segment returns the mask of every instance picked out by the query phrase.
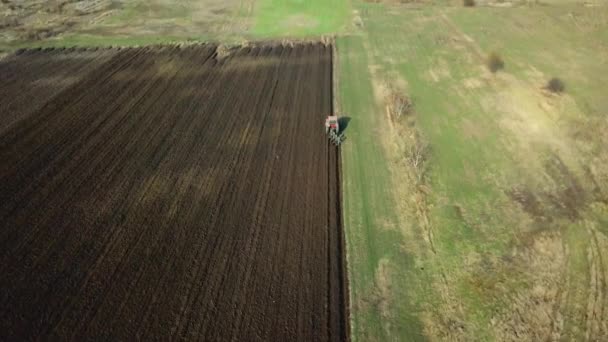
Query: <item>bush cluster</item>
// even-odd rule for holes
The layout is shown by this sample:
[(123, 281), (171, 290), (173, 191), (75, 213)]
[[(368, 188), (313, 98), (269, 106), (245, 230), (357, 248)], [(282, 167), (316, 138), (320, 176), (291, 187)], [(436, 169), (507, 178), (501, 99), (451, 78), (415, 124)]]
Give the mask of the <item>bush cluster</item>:
[(491, 72), (494, 73), (500, 70), (504, 69), (504, 62), (502, 58), (498, 53), (494, 52), (493, 52), (488, 56), (487, 65), (488, 67)]
[(560, 93), (564, 91), (565, 89), (565, 85), (561, 79), (554, 77), (548, 81), (546, 88), (552, 92), (556, 93)]

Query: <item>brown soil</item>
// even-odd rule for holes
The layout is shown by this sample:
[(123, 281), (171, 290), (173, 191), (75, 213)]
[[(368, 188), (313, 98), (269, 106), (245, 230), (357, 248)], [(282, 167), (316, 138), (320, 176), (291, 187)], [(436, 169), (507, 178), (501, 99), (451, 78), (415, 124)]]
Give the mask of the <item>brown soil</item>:
[(68, 87), (78, 82), (100, 65), (108, 61), (117, 51), (113, 50), (95, 51), (83, 49), (54, 49), (56, 50), (38, 51), (34, 50), (26, 51), (20, 51), (18, 55), (11, 55), (0, 62), (0, 92), (2, 115), (0, 122), (0, 134), (16, 122), (34, 113), (55, 96), (59, 94)]
[[(347, 298), (341, 225), (339, 150), (327, 143), (322, 126), (324, 116), (332, 112), (332, 47), (321, 44), (302, 44), (293, 46), (261, 45), (242, 48), (221, 59), (215, 58), (215, 46), (166, 47), (100, 51), (76, 62), (63, 51), (28, 51), (0, 62), (1, 78), (12, 77), (16, 82), (1, 82), (0, 116), (11, 122), (0, 130), (0, 295), (0, 340), (157, 340), (180, 339), (225, 340), (348, 340)], [(61, 79), (71, 75), (77, 77), (55, 89), (32, 90), (19, 101), (19, 91), (44, 78)], [(161, 68), (159, 62), (174, 61), (172, 68)]]

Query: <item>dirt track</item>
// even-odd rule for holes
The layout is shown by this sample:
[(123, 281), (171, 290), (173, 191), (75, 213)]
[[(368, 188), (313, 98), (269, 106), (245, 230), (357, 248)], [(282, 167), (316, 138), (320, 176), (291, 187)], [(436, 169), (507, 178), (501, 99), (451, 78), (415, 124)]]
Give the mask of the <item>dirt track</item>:
[[(153, 339), (256, 340), (343, 340), (348, 338), (339, 191), (339, 151), (327, 143), (323, 133), (323, 117), (332, 111), (331, 48), (317, 43), (295, 46), (259, 46), (239, 49), (225, 59), (216, 59), (214, 46), (170, 47), (89, 52), (75, 65), (67, 52), (47, 51), (29, 52), (0, 62), (0, 116), (7, 122), (0, 131), (0, 340), (51, 339), (149, 340)], [(29, 86), (42, 74), (53, 80), (73, 76), (56, 87), (37, 92)], [(6, 97), (20, 92), (16, 87), (30, 90), (29, 95)], [(14, 77), (15, 82), (7, 83), (4, 78)]]

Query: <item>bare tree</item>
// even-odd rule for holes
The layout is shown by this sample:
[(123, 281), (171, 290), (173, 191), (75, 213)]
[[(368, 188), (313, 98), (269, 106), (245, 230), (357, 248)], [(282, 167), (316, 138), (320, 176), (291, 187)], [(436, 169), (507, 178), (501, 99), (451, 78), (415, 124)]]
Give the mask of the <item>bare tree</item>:
[(423, 139), (417, 135), (413, 144), (410, 146), (407, 157), (407, 161), (412, 168), (414, 172), (417, 184), (419, 184), (423, 182), (427, 172), (427, 164), (430, 151), (430, 145)]
[(404, 95), (399, 94), (398, 92), (394, 91), (390, 98), (390, 105), (394, 115), (397, 119), (404, 115), (410, 114), (413, 108), (413, 103), (410, 98)]

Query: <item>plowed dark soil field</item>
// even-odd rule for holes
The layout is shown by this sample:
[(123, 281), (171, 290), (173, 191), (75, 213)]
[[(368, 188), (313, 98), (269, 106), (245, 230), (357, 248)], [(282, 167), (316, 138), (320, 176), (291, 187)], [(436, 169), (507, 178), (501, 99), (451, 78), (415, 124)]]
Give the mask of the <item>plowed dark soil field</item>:
[(326, 142), (322, 120), (332, 111), (332, 48), (321, 44), (308, 43), (291, 46), (264, 44), (236, 49), (227, 57), (217, 56), (214, 45), (85, 51), (27, 51), (0, 61), (0, 169), (0, 341), (40, 339), (105, 340), (157, 340), (180, 339), (227, 340), (343, 340), (348, 338), (347, 299), (341, 224), (339, 150)]
[(118, 50), (108, 49), (96, 51), (79, 49), (53, 49), (42, 52), (29, 51), (23, 56), (10, 58), (0, 64), (0, 103), (1, 107), (0, 134), (15, 122), (34, 113), (54, 96), (85, 77), (96, 67), (108, 61), (110, 57), (116, 54)]

